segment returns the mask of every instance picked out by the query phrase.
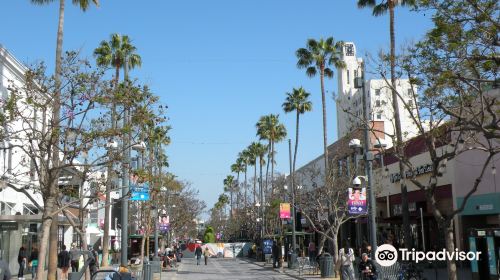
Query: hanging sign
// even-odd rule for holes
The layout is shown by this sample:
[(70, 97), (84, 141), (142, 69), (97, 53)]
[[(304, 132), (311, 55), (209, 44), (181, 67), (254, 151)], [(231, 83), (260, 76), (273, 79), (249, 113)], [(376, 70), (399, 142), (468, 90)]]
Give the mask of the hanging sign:
[(280, 218), (283, 219), (289, 219), (291, 218), (290, 209), (290, 203), (280, 203)]
[(366, 188), (348, 188), (348, 213), (352, 215), (356, 215), (365, 214), (367, 213), (366, 192)]

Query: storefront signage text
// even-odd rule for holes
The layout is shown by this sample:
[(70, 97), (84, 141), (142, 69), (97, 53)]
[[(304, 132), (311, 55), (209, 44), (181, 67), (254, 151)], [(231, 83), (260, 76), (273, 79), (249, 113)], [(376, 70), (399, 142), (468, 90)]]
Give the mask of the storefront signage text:
[[(414, 176), (418, 176), (424, 174), (429, 173), (433, 171), (433, 167), (430, 163), (425, 165), (419, 166), (412, 170), (405, 171), (405, 178), (410, 178)], [(391, 183), (399, 182), (401, 179), (400, 173), (394, 173), (390, 175), (390, 179)]]

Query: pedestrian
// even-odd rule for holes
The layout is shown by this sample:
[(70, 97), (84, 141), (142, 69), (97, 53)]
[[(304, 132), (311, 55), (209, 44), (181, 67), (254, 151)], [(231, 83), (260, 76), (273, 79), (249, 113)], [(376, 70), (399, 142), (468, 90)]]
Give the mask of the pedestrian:
[(206, 246), (204, 252), (203, 252), (205, 263), (206, 266), (208, 262), (208, 258), (212, 255), (211, 254), (209, 250), (208, 246)]
[(69, 253), (66, 249), (66, 245), (62, 245), (62, 249), (60, 253), (58, 255), (58, 268), (62, 269), (61, 270), (61, 280), (67, 280), (68, 278), (68, 271), (70, 266), (71, 258)]
[(200, 265), (200, 261), (202, 254), (202, 250), (200, 245), (197, 245), (197, 246), (195, 250), (195, 254), (197, 261), (197, 265)]
[(358, 271), (362, 277), (363, 280), (373, 280), (377, 279), (377, 274), (378, 274), (376, 266), (371, 259), (370, 260), (367, 253), (363, 253), (361, 259), (361, 261), (358, 266)]
[(19, 270), (18, 273), (18, 278), (23, 278), (24, 274), (24, 270), (26, 266), (27, 253), (25, 247), (23, 246), (21, 246), (19, 250), (18, 257)]
[(76, 245), (76, 243), (73, 243), (70, 251), (71, 263), (72, 272), (78, 272), (79, 268), (79, 264), (81, 253), (78, 249)]
[(91, 246), (89, 246), (89, 268), (91, 276), (97, 272), (98, 268), (98, 254), (95, 249)]
[(0, 279), (11, 279), (12, 277), (9, 267), (8, 263), (2, 260), (0, 260)]
[(36, 273), (38, 265), (38, 255), (39, 253), (36, 247), (33, 247), (32, 250), (31, 255), (30, 253), (29, 263), (31, 267), (31, 269), (32, 279), (36, 279)]
[(310, 265), (313, 265), (315, 261), (316, 253), (316, 248), (315, 244), (312, 240), (309, 242), (308, 249), (308, 253), (309, 261)]
[(273, 268), (277, 268), (279, 263), (279, 248), (276, 241), (273, 241), (272, 250), (273, 264)]
[(355, 260), (354, 251), (350, 246), (349, 242), (348, 240), (344, 240), (343, 248), (340, 249), (339, 252), (340, 265), (342, 278), (344, 280), (355, 280), (354, 274), (353, 261)]

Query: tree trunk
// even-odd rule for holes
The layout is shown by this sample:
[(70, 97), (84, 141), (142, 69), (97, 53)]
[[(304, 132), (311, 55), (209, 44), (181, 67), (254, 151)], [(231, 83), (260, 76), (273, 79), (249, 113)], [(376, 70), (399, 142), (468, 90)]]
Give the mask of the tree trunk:
[[(53, 215), (53, 220), (51, 224), (50, 230), (49, 253), (48, 279), (55, 280), (57, 276), (57, 266), (58, 244), (58, 225), (59, 227), (58, 218), (58, 214)], [(55, 204), (53, 210), (57, 210), (57, 206), (56, 208)]]
[(325, 69), (324, 65), (321, 65), (320, 70), (321, 94), (322, 92), (322, 103), (323, 125), (323, 131), (324, 153), (325, 175), (325, 186), (329, 185), (328, 184), (328, 177), (329, 172), (328, 159), (328, 152), (327, 127), (326, 106), (325, 90), (324, 85), (324, 69)]
[(37, 274), (40, 279), (46, 279), (49, 277), (45, 275), (46, 262), (46, 258), (48, 250), (50, 232), (52, 221), (51, 217), (48, 215), (52, 212), (55, 203), (55, 199), (51, 197), (48, 197), (45, 202), (41, 228), (41, 235), (39, 252), (38, 261), (39, 259), (39, 264), (37, 268)]
[[(443, 231), (445, 234), (446, 250), (451, 253), (455, 252), (454, 235), (453, 227), (451, 221), (448, 221), (443, 227)], [(452, 260), (447, 260), (447, 264), (448, 278), (450, 280), (457, 280), (457, 269), (456, 262), (453, 258)]]
[[(102, 255), (102, 262), (101, 267), (108, 267), (109, 265), (108, 261), (109, 257), (109, 248), (110, 238), (109, 234), (110, 226), (110, 209), (111, 199), (110, 197), (112, 181), (111, 175), (112, 173), (112, 163), (110, 162), (108, 166), (107, 175), (108, 178), (106, 186), (106, 194), (105, 207), (104, 230), (103, 238)], [(113, 121), (114, 124), (114, 120)]]
[(253, 207), (255, 207), (256, 201), (256, 191), (257, 175), (257, 157), (255, 160), (254, 169), (253, 192)]
[(143, 238), (141, 240), (140, 255), (141, 263), (144, 263), (144, 251), (146, 250), (144, 250), (146, 239), (146, 237), (143, 233)]
[[(62, 65), (63, 30), (64, 24), (64, 20), (65, 0), (60, 0), (59, 11), (59, 16), (56, 47), (55, 68), (54, 80), (55, 78), (55, 86), (52, 103), (52, 125), (51, 129), (52, 134), (50, 139), (52, 147), (51, 161), (52, 165), (49, 170), (54, 172), (48, 173), (49, 180), (45, 187), (49, 187), (49, 197), (47, 201), (52, 198), (50, 207), (45, 209), (55, 210), (55, 199), (57, 198), (58, 188), (58, 177), (59, 173), (58, 169), (59, 165), (59, 151), (56, 147), (59, 145), (60, 125), (61, 87)], [(51, 235), (47, 280), (56, 280), (57, 274), (57, 225), (58, 213), (52, 216), (53, 221), (48, 226), (50, 229), (50, 237)], [(53, 213), (44, 213), (44, 215), (51, 214)], [(43, 261), (39, 260), (43, 266)], [(45, 239), (46, 243), (49, 240)]]
[[(394, 113), (394, 118), (396, 133), (396, 138), (397, 142), (395, 146), (399, 154), (403, 155), (404, 151), (403, 147), (402, 132), (397, 93), (395, 89), (396, 85), (395, 70), (395, 33), (394, 28), (395, 24), (394, 15), (394, 0), (389, 1), (390, 29), (390, 70), (391, 74), (392, 96), (392, 102)], [(401, 192), (403, 221), (404, 243), (405, 248), (410, 248), (412, 245), (409, 216), (408, 201), (408, 193), (406, 184), (404, 178), (404, 166), (402, 161), (399, 161), (399, 172), (401, 175)]]
[(318, 249), (317, 252), (319, 254), (321, 254), (324, 248), (324, 244), (326, 240), (326, 236), (325, 235), (321, 235), (320, 241), (318, 245)]
[(245, 163), (245, 167), (244, 184), (244, 202), (245, 208), (248, 207), (247, 200), (247, 166)]

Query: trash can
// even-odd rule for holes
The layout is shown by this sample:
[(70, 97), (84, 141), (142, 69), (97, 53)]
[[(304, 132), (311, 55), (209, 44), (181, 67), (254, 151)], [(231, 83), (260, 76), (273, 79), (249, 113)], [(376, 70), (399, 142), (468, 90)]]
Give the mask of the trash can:
[(151, 267), (150, 263), (144, 263), (143, 268), (143, 280), (151, 280), (152, 278), (152, 274)]
[(321, 278), (332, 277), (333, 277), (334, 273), (333, 258), (329, 253), (324, 253), (319, 259), (319, 263), (321, 275)]

